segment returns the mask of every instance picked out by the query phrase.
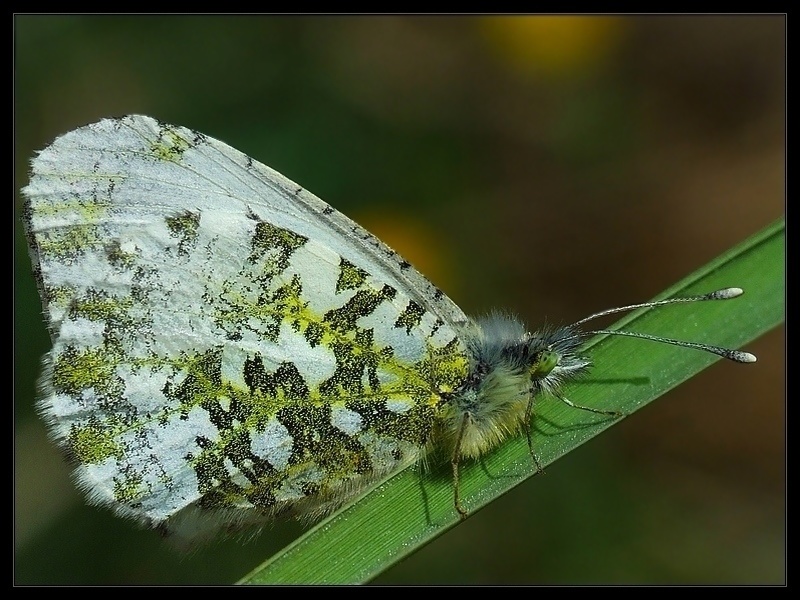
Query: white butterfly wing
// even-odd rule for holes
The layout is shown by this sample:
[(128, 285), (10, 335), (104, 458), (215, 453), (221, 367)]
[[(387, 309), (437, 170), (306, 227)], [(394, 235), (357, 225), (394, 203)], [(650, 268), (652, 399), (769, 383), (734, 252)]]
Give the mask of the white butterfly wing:
[(53, 343), (42, 378), (40, 407), (56, 438), (75, 458), (79, 482), (92, 500), (150, 524), (160, 524), (187, 507), (225, 512), (234, 520), (243, 520), (241, 510), (311, 510), (337, 503), (363, 485), (416, 459), (429, 435), (443, 393), (453, 389), (466, 376), (466, 353), (457, 331), (468, 321), (461, 310), (393, 251), (342, 214), (281, 175), (215, 139), (141, 115), (100, 121), (60, 136), (34, 159), (24, 216), (33, 262)]

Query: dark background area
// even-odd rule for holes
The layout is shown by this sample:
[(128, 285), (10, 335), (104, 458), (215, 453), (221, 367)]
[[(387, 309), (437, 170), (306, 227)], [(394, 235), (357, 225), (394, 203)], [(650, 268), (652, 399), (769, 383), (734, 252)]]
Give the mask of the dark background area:
[[(507, 307), (535, 327), (543, 322), (569, 323), (595, 310), (647, 299), (785, 213), (785, 18), (779, 16), (595, 17), (17, 17), (15, 21), (15, 187), (26, 184), (29, 158), (63, 132), (106, 116), (141, 113), (190, 127), (224, 141), (285, 174), (376, 233), (405, 256), (471, 314)], [(785, 579), (785, 341), (782, 327), (746, 347), (760, 358), (754, 366), (718, 364), (549, 468), (546, 476), (533, 478), (381, 576), (381, 583), (782, 583)], [(298, 523), (276, 523), (247, 545), (230, 539), (185, 556), (172, 551), (153, 533), (85, 504), (33, 408), (41, 355), (50, 348), (19, 221), (20, 197), (15, 196), (15, 579), (17, 583), (223, 583), (235, 581), (302, 531)]]

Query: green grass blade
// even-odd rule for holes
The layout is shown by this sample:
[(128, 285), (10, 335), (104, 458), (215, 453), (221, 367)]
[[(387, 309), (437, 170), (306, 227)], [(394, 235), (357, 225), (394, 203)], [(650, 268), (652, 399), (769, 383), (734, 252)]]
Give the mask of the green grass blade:
[[(453, 485), (448, 463), (425, 470), (411, 468), (394, 476), (351, 505), (329, 517), (242, 579), (240, 583), (364, 583), (459, 522), (453, 503)], [(634, 312), (613, 327), (676, 338), (738, 348), (781, 323), (784, 318), (785, 223), (782, 219), (716, 259), (658, 297), (665, 297), (705, 292), (736, 285), (746, 290), (744, 296), (730, 301), (698, 303)], [(590, 341), (588, 353), (596, 364), (587, 377), (565, 389), (565, 395), (577, 404), (632, 413), (719, 359), (706, 353), (640, 340), (608, 336)], [(521, 436), (506, 443), (480, 460), (463, 466), (461, 488), (464, 506), (472, 513), (535, 473), (525, 440)], [(620, 420), (570, 408), (555, 399), (540, 399), (534, 422), (534, 446), (541, 463), (546, 466)], [(725, 368), (748, 369), (748, 365), (728, 364)]]

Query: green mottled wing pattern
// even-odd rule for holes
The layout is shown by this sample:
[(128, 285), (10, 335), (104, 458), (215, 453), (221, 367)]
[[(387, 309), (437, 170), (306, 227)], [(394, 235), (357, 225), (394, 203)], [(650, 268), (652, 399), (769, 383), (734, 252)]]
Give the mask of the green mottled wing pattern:
[(467, 320), (458, 307), (387, 247), (350, 220), (284, 177), (215, 139), (140, 116), (101, 121), (61, 136), (34, 159), (24, 216), (34, 266), (53, 343), (42, 378), (40, 408), (54, 436), (76, 462), (77, 478), (91, 500), (155, 527), (199, 513), (226, 515), (226, 520), (245, 521), (248, 514), (324, 511), (360, 491), (364, 485), (419, 458), (441, 409), (442, 397), (459, 386), (467, 375), (467, 352), (457, 332)]

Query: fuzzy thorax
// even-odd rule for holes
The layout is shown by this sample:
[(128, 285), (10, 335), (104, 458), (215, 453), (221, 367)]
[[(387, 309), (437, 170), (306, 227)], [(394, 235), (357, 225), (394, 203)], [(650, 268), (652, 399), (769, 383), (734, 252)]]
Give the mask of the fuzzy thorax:
[[(576, 376), (588, 368), (590, 361), (576, 353), (584, 338), (577, 330), (567, 327), (551, 328), (530, 334), (516, 317), (500, 313), (495, 313), (474, 322), (464, 335), (470, 354), (470, 374), (463, 386), (452, 394), (444, 422), (444, 436), (451, 441), (453, 447), (458, 444), (457, 457), (478, 457), (501, 442), (505, 438), (531, 426), (525, 421), (531, 414), (532, 404), (540, 392), (555, 393), (564, 382)], [(462, 427), (461, 438), (459, 443), (459, 432)]]

